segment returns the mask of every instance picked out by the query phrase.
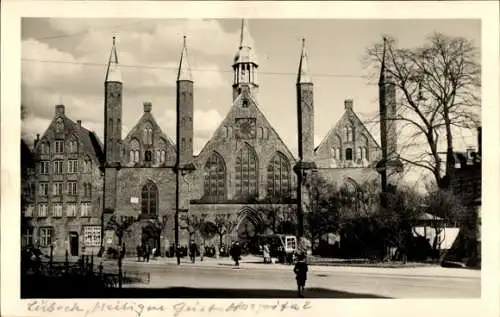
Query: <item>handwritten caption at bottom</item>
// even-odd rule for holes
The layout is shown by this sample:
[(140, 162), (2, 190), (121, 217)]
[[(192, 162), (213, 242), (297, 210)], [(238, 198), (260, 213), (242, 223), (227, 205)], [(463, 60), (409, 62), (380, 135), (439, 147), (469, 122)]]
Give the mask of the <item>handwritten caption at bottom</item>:
[(117, 301), (113, 303), (101, 301), (97, 301), (89, 305), (85, 305), (77, 302), (69, 303), (60, 303), (50, 300), (35, 300), (27, 303), (27, 308), (29, 312), (46, 313), (70, 313), (71, 315), (80, 314), (84, 316), (88, 316), (103, 313), (128, 313), (138, 317), (144, 316), (148, 313), (172, 311), (174, 317), (179, 317), (184, 314), (195, 313), (218, 313), (252, 312), (256, 314), (271, 312), (301, 311), (313, 309), (311, 301), (298, 302), (277, 300), (269, 303), (247, 303), (243, 301), (232, 302), (228, 304), (202, 303), (198, 301), (194, 303), (179, 302), (170, 306), (161, 304), (157, 305), (140, 303), (131, 301)]

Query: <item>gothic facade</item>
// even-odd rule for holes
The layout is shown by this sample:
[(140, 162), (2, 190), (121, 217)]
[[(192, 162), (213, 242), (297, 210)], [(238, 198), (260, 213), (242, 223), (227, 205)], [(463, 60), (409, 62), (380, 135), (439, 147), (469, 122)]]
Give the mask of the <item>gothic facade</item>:
[[(63, 115), (56, 118), (36, 146), (40, 167), (47, 160), (57, 160), (51, 156), (43, 157), (42, 144), (49, 141), (57, 152), (55, 143), (58, 137), (51, 132), (57, 128), (59, 117), (65, 120), (64, 129), (77, 129), (86, 136), (85, 147), (79, 147), (78, 157), (81, 161), (90, 160), (92, 174), (64, 174), (60, 180), (69, 184), (75, 176), (81, 188), (88, 181), (92, 186), (92, 199), (83, 201), (84, 196), (79, 194), (74, 202), (91, 204), (91, 217), (78, 216), (80, 229), (72, 227), (72, 219), (65, 217), (36, 217), (36, 226), (41, 226), (48, 222), (52, 224), (55, 240), (68, 241), (69, 233), (75, 231), (82, 235), (86, 235), (85, 225), (100, 224), (102, 212), (102, 229), (99, 234), (105, 248), (117, 244), (116, 237), (107, 225), (113, 217), (120, 220), (132, 219), (133, 223), (122, 238), (129, 251), (146, 239), (161, 251), (174, 243), (175, 212), (179, 209), (181, 215), (204, 215), (207, 221), (214, 221), (216, 215), (229, 215), (237, 220), (237, 225), (227, 237), (228, 241), (238, 238), (244, 228), (254, 228), (266, 219), (256, 211), (270, 202), (288, 212), (294, 212), (302, 194), (302, 189), (298, 189), (300, 177), (309, 170), (314, 170), (331, 182), (361, 182), (378, 176), (375, 166), (381, 158), (381, 148), (355, 113), (352, 99), (345, 100), (345, 113), (328, 133), (318, 147), (314, 149), (314, 84), (308, 73), (305, 43), (300, 57), (297, 83), (297, 102), (299, 149), (299, 158), (295, 157), (263, 114), (257, 98), (259, 88), (257, 55), (247, 41), (250, 37), (247, 23), (243, 19), (239, 46), (233, 62), (232, 106), (224, 119), (197, 156), (193, 156), (193, 98), (195, 81), (189, 68), (187, 44), (184, 40), (177, 77), (177, 138), (175, 142), (163, 132), (154, 117), (154, 105), (147, 102), (143, 104), (144, 112), (127, 136), (122, 140), (122, 94), (126, 86), (126, 78), (122, 78), (116, 45), (113, 41), (105, 83), (104, 108), (104, 144), (89, 141), (97, 137)], [(184, 246), (190, 237), (184, 221), (180, 221), (179, 242)], [(36, 177), (37, 186), (44, 182), (55, 182), (56, 178), (38, 173)], [(61, 203), (72, 204), (71, 197), (63, 193)], [(65, 132), (64, 138), (68, 143), (71, 133)], [(37, 205), (43, 204), (44, 200), (36, 200)], [(64, 160), (69, 163), (71, 159), (68, 155)]]

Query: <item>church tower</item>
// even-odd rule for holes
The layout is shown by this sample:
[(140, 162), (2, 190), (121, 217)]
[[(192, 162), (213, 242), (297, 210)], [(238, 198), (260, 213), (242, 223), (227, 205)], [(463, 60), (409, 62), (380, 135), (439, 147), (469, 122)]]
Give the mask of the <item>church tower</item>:
[(104, 117), (105, 121), (104, 142), (105, 161), (104, 170), (104, 213), (113, 213), (116, 208), (116, 186), (118, 170), (120, 168), (121, 156), (121, 137), (122, 97), (123, 86), (121, 72), (119, 66), (115, 40), (113, 36), (113, 43), (107, 67), (105, 82), (105, 94)]
[(386, 60), (387, 39), (384, 37), (384, 43), (382, 61), (378, 86), (379, 86), (379, 106), (382, 159), (376, 166), (381, 175), (382, 194), (392, 191), (395, 187), (397, 182), (399, 172), (404, 168), (399, 158), (397, 152), (397, 143), (396, 118), (397, 113), (396, 100), (396, 86), (393, 78), (387, 69)]
[(105, 111), (104, 115), (105, 119), (105, 129), (104, 134), (105, 144), (104, 143), (106, 163), (112, 165), (121, 162), (120, 151), (121, 138), (122, 96), (123, 86), (121, 72), (119, 66), (115, 41), (115, 37), (113, 37), (113, 43), (108, 63), (105, 82)]
[(252, 48), (251, 41), (251, 37), (249, 31), (248, 23), (246, 19), (243, 19), (241, 26), (240, 43), (239, 48), (234, 58), (233, 69), (234, 76), (233, 83), (233, 101), (239, 96), (244, 89), (248, 89), (251, 95), (255, 98), (258, 91), (257, 71), (258, 65), (256, 55)]
[(192, 165), (193, 157), (193, 80), (191, 70), (188, 63), (188, 58), (186, 41), (186, 37), (184, 36), (183, 48), (182, 50), (178, 72), (176, 85), (177, 95), (177, 145), (178, 149), (177, 151), (178, 155), (177, 159), (180, 168), (186, 165)]
[(298, 224), (297, 236), (302, 238), (304, 227), (303, 213), (307, 212), (306, 203), (308, 197), (306, 187), (310, 184), (313, 171), (317, 168), (314, 159), (314, 118), (313, 95), (313, 83), (308, 74), (307, 59), (307, 55), (305, 45), (305, 39), (303, 39), (296, 86), (297, 94), (297, 109), (298, 131), (298, 148), (299, 160), (294, 169), (297, 174), (297, 178), (298, 182), (297, 191), (298, 208), (297, 212)]

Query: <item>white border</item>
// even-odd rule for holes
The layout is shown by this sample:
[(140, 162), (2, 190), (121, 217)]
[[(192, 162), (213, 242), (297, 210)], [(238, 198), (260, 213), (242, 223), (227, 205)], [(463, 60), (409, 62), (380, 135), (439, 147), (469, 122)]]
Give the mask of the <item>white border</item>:
[[(482, 299), (463, 300), (313, 300), (313, 311), (286, 314), (294, 315), (308, 313), (327, 315), (370, 316), (398, 316), (402, 315), (431, 316), (498, 316), (499, 286), (499, 236), (497, 232), (500, 224), (498, 199), (499, 177), (499, 150), (498, 131), (500, 124), (498, 89), (499, 85), (498, 67), (499, 11), (498, 5), (495, 1), (424, 2), (226, 2), (92, 1), (3, 1), (1, 13), (1, 67), (2, 71), (1, 90), (1, 204), (1, 306), (3, 316), (34, 316), (46, 314), (27, 312), (26, 301), (19, 300), (19, 213), (20, 184), (19, 180), (20, 92), (20, 17), (78, 17), (191, 18), (241, 18), (243, 13), (248, 18), (320, 18), (357, 19), (457, 19), (462, 18), (482, 20), (483, 111), (484, 115), (483, 126), (483, 165), (483, 232)], [(135, 302), (165, 303), (167, 308), (179, 300), (143, 300)], [(171, 315), (171, 310), (146, 314), (151, 315)], [(80, 300), (79, 305), (90, 305), (91, 300)], [(230, 303), (229, 299), (204, 302)], [(120, 313), (119, 316), (133, 316), (133, 313)], [(240, 315), (256, 315), (250, 311)], [(73, 302), (70, 300), (59, 300), (59, 302)], [(67, 315), (67, 312), (52, 315)], [(262, 300), (248, 302), (268, 302)], [(184, 300), (193, 303), (197, 300)]]

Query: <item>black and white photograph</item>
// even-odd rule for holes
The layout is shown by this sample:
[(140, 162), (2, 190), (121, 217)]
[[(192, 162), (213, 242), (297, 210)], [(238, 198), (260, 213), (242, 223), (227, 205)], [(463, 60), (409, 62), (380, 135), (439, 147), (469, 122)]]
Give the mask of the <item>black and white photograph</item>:
[[(20, 17), (18, 108), (19, 119), (2, 116), (2, 127), (7, 120), (20, 126), (8, 138), (19, 157), (16, 190), (17, 208), (8, 210), (13, 219), (7, 243), (20, 244), (9, 256), (17, 265), (20, 300), (33, 300), (82, 299), (288, 299), (300, 306), (312, 299), (481, 299), (484, 263), (484, 209), (482, 205), (485, 189), (482, 158), (495, 159), (497, 146), (491, 147), (484, 141), (485, 107), (498, 109), (498, 104), (484, 104), (484, 25), (481, 18), (372, 18), (258, 16), (258, 8), (251, 14), (235, 11), (229, 16), (105, 16), (24, 16)], [(2, 128), (2, 161), (9, 160), (4, 144), (6, 130)], [(485, 173), (496, 172), (498, 163), (488, 161)], [(498, 134), (486, 133), (488, 140), (498, 139)]]

